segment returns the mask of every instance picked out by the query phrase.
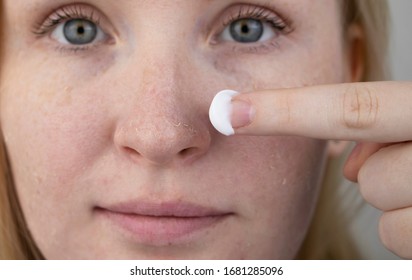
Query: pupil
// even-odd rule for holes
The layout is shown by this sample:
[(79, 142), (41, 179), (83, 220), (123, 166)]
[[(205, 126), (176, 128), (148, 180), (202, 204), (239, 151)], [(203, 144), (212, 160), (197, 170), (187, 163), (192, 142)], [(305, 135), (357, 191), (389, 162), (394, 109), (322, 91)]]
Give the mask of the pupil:
[(247, 24), (243, 24), (241, 28), (241, 32), (243, 33), (247, 33), (245, 34), (249, 33), (249, 26), (248, 28)]
[(78, 28), (78, 32), (81, 36), (82, 35), (85, 33), (85, 30), (83, 26), (79, 26)]

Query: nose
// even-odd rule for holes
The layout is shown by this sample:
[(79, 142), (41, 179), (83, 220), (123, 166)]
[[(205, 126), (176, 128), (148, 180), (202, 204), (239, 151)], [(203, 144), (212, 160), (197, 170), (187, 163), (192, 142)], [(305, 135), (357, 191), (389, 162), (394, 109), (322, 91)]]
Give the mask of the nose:
[(178, 61), (173, 59), (166, 59), (162, 62), (157, 61), (146, 61), (137, 73), (137, 79), (129, 81), (135, 85), (130, 92), (125, 107), (129, 109), (122, 112), (122, 117), (119, 121), (115, 131), (114, 142), (120, 152), (135, 164), (144, 164), (154, 166), (174, 166), (190, 164), (202, 157), (209, 149), (211, 139), (207, 114), (207, 109), (197, 97), (196, 89), (190, 83), (186, 83), (187, 76)]

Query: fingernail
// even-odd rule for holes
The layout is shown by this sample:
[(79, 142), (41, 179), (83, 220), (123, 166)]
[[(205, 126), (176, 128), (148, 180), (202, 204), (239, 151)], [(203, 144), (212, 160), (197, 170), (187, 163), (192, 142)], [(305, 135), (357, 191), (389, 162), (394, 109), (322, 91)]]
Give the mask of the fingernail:
[(363, 148), (363, 144), (361, 143), (357, 143), (355, 147), (353, 149), (349, 157), (352, 159), (356, 159), (360, 154)]
[(234, 128), (238, 128), (243, 127), (251, 123), (252, 120), (255, 113), (255, 111), (249, 103), (245, 101), (241, 100), (233, 100), (234, 97), (240, 93), (232, 90), (223, 90), (216, 94), (211, 104), (209, 111), (209, 117), (212, 124), (219, 132), (227, 136), (235, 134)]
[(235, 99), (234, 101), (233, 99), (232, 103), (231, 123), (233, 128), (240, 128), (248, 125), (251, 123), (255, 113), (255, 111), (251, 104), (246, 101), (242, 100)]

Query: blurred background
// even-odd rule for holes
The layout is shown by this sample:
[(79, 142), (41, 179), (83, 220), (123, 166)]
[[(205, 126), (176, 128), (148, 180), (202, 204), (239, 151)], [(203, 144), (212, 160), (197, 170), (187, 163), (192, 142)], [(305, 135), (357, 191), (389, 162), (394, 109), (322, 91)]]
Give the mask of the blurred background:
[[(389, 57), (393, 80), (406, 81), (412, 81), (412, 0), (388, 0), (391, 11), (391, 29), (390, 50)], [(350, 228), (356, 238), (356, 242), (361, 251), (363, 259), (400, 259), (385, 248), (379, 240), (378, 229), (378, 223), (381, 212), (370, 206), (366, 206), (359, 214)]]
[(388, 0), (390, 5), (392, 20), (391, 44), (390, 55), (393, 78), (395, 80), (412, 80), (412, 4), (412, 0)]

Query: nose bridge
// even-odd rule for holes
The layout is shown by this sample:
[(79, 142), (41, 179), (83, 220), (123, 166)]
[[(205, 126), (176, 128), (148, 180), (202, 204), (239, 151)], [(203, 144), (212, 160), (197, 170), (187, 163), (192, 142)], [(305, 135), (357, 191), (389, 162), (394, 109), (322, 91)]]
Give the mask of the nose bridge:
[(194, 94), (190, 95), (190, 88), (193, 84), (188, 82), (190, 78), (185, 74), (191, 72), (190, 64), (185, 63), (179, 54), (169, 44), (168, 48), (159, 48), (164, 51), (155, 50), (148, 48), (134, 59), (129, 60), (130, 69), (134, 69), (136, 77), (130, 79), (134, 102), (132, 108), (126, 115), (117, 132), (117, 142), (119, 146), (127, 148), (127, 153), (133, 155), (134, 160), (139, 159), (139, 161), (145, 160), (158, 165), (168, 163), (177, 159), (195, 158), (206, 151), (210, 141), (208, 126), (199, 113), (199, 109)]
[(185, 98), (188, 86), (182, 74), (185, 70), (183, 65), (174, 57), (166, 53), (159, 55), (148, 55), (142, 61), (142, 68), (140, 74), (136, 78), (137, 84), (135, 85), (136, 89), (136, 98), (138, 103), (138, 107), (143, 106), (142, 110), (146, 113), (145, 115), (152, 120), (159, 119), (159, 122), (153, 122), (146, 120), (149, 123), (157, 124), (157, 126), (166, 125), (165, 121), (177, 122), (181, 118), (190, 118), (188, 109)]
[(179, 97), (177, 96), (172, 96), (169, 92), (175, 92), (181, 85), (183, 81), (179, 76), (181, 71), (183, 71), (182, 67), (174, 57), (171, 57), (167, 54), (162, 54), (161, 56), (154, 54), (147, 58), (142, 61), (142, 70), (140, 76), (140, 82), (138, 86), (139, 94), (147, 94), (153, 97), (159, 97), (163, 95), (167, 95), (170, 97)]
[(176, 13), (183, 14), (185, 11), (181, 9), (176, 10), (176, 6), (168, 1), (163, 2), (159, 1), (158, 6), (166, 10), (170, 10), (170, 14), (163, 16), (158, 16), (155, 20), (142, 22), (137, 21), (136, 24), (139, 23), (144, 27), (136, 28), (138, 37), (135, 43), (130, 49), (130, 54), (128, 58), (130, 68), (136, 73), (131, 82), (135, 84), (139, 99), (150, 98), (157, 102), (149, 102), (156, 105), (159, 110), (161, 105), (172, 105), (179, 100), (182, 101), (184, 94), (188, 88), (190, 82), (187, 74), (192, 72), (195, 68), (193, 63), (188, 58), (192, 53), (190, 51), (193, 37), (190, 37), (192, 25), (187, 26), (176, 19)]

